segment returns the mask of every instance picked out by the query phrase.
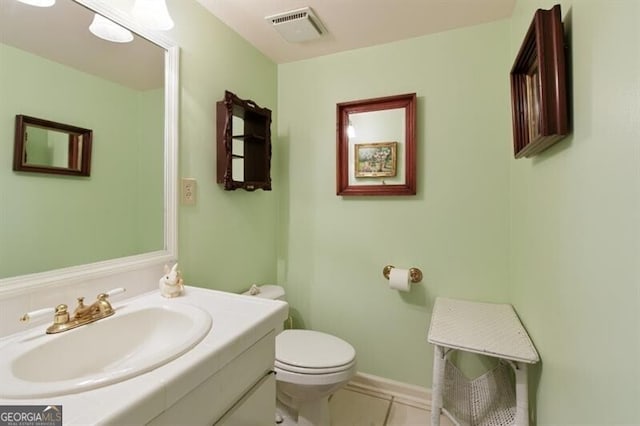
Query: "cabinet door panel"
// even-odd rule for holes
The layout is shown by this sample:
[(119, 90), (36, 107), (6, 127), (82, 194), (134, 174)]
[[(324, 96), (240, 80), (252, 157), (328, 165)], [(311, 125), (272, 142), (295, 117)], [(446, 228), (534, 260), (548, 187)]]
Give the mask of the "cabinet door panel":
[(276, 398), (275, 389), (276, 383), (274, 374), (270, 373), (264, 377), (241, 398), (214, 426), (273, 426), (275, 419), (275, 404)]

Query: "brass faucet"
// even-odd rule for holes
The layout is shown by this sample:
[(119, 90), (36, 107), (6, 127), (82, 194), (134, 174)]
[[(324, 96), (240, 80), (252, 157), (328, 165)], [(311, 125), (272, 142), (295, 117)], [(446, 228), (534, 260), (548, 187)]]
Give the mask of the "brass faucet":
[[(98, 295), (95, 302), (88, 306), (84, 304), (84, 297), (77, 298), (77, 305), (71, 317), (68, 311), (68, 306), (64, 304), (57, 305), (54, 312), (54, 323), (46, 329), (46, 334), (53, 334), (63, 332), (113, 315), (115, 312), (108, 299), (110, 295), (120, 294), (126, 290), (122, 288), (118, 288)], [(51, 312), (51, 308), (24, 314), (20, 319), (23, 322), (27, 322), (31, 319)]]

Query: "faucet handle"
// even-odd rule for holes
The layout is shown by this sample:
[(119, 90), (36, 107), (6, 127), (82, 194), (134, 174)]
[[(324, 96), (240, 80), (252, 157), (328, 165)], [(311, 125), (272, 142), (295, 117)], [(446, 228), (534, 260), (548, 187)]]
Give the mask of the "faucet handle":
[(45, 308), (33, 311), (24, 314), (19, 320), (24, 323), (28, 323), (29, 321), (39, 319), (39, 318), (53, 314), (56, 310), (53, 308)]
[(97, 302), (95, 302), (93, 306), (97, 306), (98, 311), (104, 316), (108, 316), (111, 315), (115, 312), (112, 306), (108, 300), (110, 296), (117, 295), (125, 292), (126, 290), (123, 288), (116, 288), (104, 293), (102, 293), (97, 296)]
[(54, 323), (55, 324), (64, 324), (68, 323), (70, 318), (69, 315), (68, 310), (68, 306), (65, 304), (60, 304), (55, 308)]
[(106, 292), (101, 294), (102, 295), (103, 294), (106, 296), (104, 297), (109, 297), (121, 294), (125, 292), (126, 292), (126, 288), (125, 288), (119, 287), (121, 288), (115, 288)]

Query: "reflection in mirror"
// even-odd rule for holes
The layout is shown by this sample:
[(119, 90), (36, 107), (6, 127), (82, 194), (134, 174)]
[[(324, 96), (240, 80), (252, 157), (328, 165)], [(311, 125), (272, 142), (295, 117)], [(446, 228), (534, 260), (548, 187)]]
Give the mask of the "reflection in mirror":
[[(0, 199), (5, 200), (0, 227), (0, 294), (24, 288), (32, 288), (59, 281), (61, 276), (78, 280), (166, 262), (174, 257), (176, 245), (175, 214), (177, 131), (177, 48), (160, 36), (150, 33), (107, 2), (95, 0), (57, 0), (52, 8), (36, 8), (19, 2), (2, 0), (0, 14), (0, 158), (13, 158), (14, 117), (20, 114), (78, 126), (93, 130), (92, 155), (81, 154), (86, 140), (78, 138), (78, 164), (91, 159), (91, 176), (87, 179), (70, 179), (66, 176), (16, 173), (9, 167), (0, 168)], [(134, 32), (134, 42), (124, 44), (112, 43), (96, 37), (87, 30), (96, 12)], [(26, 152), (27, 165), (50, 163), (28, 149), (22, 151), (21, 164)], [(65, 162), (55, 146), (51, 155), (53, 168)], [(30, 134), (42, 127), (27, 125)], [(51, 143), (70, 146), (68, 140)], [(48, 138), (60, 134), (47, 132)]]
[(416, 189), (415, 160), (416, 142), (415, 138), (416, 94), (410, 94), (341, 103), (337, 105), (337, 155), (337, 195), (415, 195)]
[[(348, 162), (349, 166), (349, 185), (401, 185), (405, 183), (404, 162), (398, 163), (397, 157), (402, 151), (405, 141), (405, 113), (402, 108), (377, 111), (357, 112), (349, 114), (349, 118), (352, 136), (349, 136)], [(365, 157), (369, 153), (375, 157), (371, 159)], [(391, 146), (387, 149), (387, 144), (394, 144), (392, 153)], [(363, 179), (372, 177), (382, 179)], [(380, 161), (383, 154), (385, 161)]]
[[(245, 168), (244, 161), (245, 156), (244, 147), (245, 142), (243, 138), (231, 138), (232, 150), (232, 166), (231, 168), (233, 181), (244, 182), (245, 178), (244, 173)], [(244, 120), (242, 117), (233, 115), (232, 118), (232, 127), (234, 134), (241, 135), (245, 135)]]
[(368, 144), (366, 143), (360, 144), (354, 144), (354, 158), (350, 160), (350, 165), (353, 161), (354, 177), (354, 181), (358, 183), (358, 178), (377, 178), (382, 177), (387, 178), (382, 181), (386, 183), (386, 179), (394, 178), (397, 174), (397, 150), (398, 142), (380, 142)]
[(92, 130), (23, 115), (16, 115), (13, 170), (20, 171), (85, 176), (90, 176), (92, 136)]

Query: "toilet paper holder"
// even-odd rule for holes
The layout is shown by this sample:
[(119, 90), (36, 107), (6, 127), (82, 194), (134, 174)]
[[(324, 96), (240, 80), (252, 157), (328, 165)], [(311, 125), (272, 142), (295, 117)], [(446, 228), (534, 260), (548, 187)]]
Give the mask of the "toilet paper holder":
[[(410, 279), (412, 283), (418, 283), (422, 281), (423, 275), (421, 270), (417, 268), (411, 268), (409, 269)], [(383, 269), (383, 276), (387, 279), (389, 279), (390, 274), (391, 270), (396, 266), (390, 265), (386, 265)]]

